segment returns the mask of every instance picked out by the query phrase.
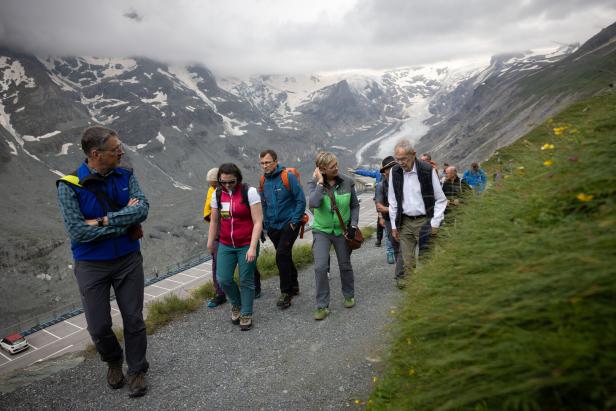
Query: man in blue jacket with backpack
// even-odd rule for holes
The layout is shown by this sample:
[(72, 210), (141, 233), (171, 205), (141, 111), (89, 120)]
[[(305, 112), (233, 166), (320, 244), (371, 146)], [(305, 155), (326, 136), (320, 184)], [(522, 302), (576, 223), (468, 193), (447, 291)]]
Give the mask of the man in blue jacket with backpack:
[(299, 174), (295, 169), (282, 167), (278, 163), (276, 151), (266, 150), (260, 153), (260, 164), (264, 174), (261, 178), (259, 192), (261, 196), (264, 220), (264, 228), (276, 249), (276, 262), (280, 277), (280, 286), (281, 294), (276, 305), (282, 309), (290, 308), (292, 297), (299, 294), (298, 274), (292, 256), (292, 249), (304, 222), (306, 199), (299, 180)]

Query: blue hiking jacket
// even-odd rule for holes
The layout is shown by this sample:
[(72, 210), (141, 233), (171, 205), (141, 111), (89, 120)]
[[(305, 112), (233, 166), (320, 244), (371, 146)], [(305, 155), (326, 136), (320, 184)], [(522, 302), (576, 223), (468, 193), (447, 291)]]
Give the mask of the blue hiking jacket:
[(482, 192), (487, 184), (487, 177), (485, 173), (481, 168), (476, 173), (469, 169), (467, 169), (463, 175), (463, 180), (469, 185), (477, 192)]
[(379, 183), (382, 179), (382, 175), (379, 170), (361, 169), (354, 169), (354, 174), (360, 175), (362, 176), (371, 177), (376, 179), (376, 183)]
[(287, 173), (290, 191), (282, 183), (281, 173), (284, 167), (279, 164), (275, 171), (270, 175), (266, 175), (261, 196), (264, 219), (264, 230), (273, 229), (279, 230), (289, 223), (297, 224), (301, 220), (306, 208), (306, 199), (302, 188), (296, 176), (291, 172)]

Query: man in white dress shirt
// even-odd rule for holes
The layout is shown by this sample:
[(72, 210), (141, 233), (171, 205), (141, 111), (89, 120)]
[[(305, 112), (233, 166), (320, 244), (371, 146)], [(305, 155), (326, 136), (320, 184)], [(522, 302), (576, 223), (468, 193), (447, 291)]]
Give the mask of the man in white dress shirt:
[(437, 175), (431, 164), (416, 159), (416, 153), (408, 139), (401, 139), (394, 148), (394, 158), (398, 164), (390, 170), (388, 195), (390, 220), (392, 225), (392, 235), (400, 244), (404, 267), (404, 275), (396, 278), (398, 287), (403, 289), (406, 285), (406, 280), (412, 274), (415, 249), (419, 239), (421, 227), (429, 221), (432, 229), (432, 236), (436, 235), (444, 216), (447, 200), (443, 192)]

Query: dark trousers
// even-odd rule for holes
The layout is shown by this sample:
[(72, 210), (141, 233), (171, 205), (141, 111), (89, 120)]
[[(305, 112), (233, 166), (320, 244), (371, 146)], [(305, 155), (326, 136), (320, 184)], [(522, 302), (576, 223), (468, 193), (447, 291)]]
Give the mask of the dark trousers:
[(383, 238), (384, 229), (382, 225), (381, 227), (377, 217), (377, 221), (376, 228), (377, 226), (376, 234), (376, 238), (377, 242), (381, 242)]
[(147, 342), (146, 329), (143, 317), (144, 285), (143, 258), (142, 254), (138, 251), (113, 260), (99, 261), (75, 261), (74, 271), (78, 284), (90, 335), (102, 360), (106, 362), (123, 361), (123, 352), (112, 329), (112, 324), (110, 300), (110, 287), (113, 287), (123, 322), (126, 356), (129, 375), (133, 375), (141, 371), (146, 372), (149, 366), (146, 358)]
[(297, 238), (300, 229), (299, 225), (293, 230), (288, 224), (279, 230), (269, 228), (267, 232), (276, 249), (276, 263), (278, 268), (280, 279), (280, 289), (282, 293), (292, 294), (294, 289), (299, 289), (298, 278), (298, 273), (292, 258), (292, 251), (293, 245)]
[[(225, 296), (225, 294), (218, 282), (216, 274), (217, 262), (217, 256), (219, 241), (215, 240), (213, 243), (212, 264), (212, 277), (213, 283), (215, 290), (216, 296)], [(255, 264), (254, 274), (254, 278), (255, 292), (260, 294), (261, 290), (261, 286), (260, 273), (258, 269)]]

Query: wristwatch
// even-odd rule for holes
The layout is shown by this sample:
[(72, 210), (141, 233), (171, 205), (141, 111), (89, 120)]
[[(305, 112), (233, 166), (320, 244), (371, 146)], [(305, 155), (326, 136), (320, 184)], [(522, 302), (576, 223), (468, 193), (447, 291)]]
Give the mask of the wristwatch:
[(104, 217), (98, 217), (99, 218), (96, 218), (98, 228), (99, 227), (103, 227), (104, 223)]

